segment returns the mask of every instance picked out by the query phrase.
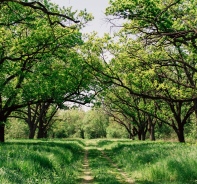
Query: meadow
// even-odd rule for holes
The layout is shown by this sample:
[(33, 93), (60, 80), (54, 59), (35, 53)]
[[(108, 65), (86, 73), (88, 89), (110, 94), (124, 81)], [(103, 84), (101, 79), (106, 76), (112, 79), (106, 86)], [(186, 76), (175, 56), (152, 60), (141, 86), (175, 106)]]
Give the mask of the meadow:
[[(44, 184), (75, 184), (79, 183), (112, 184), (128, 183), (153, 184), (159, 183), (164, 184), (170, 183), (175, 184), (190, 184), (197, 183), (197, 144), (170, 142), (153, 142), (147, 141), (145, 142), (125, 140), (104, 140), (100, 139), (94, 140), (66, 139), (64, 140), (45, 140), (41, 141), (33, 140), (15, 140), (0, 144), (0, 183), (7, 184), (31, 184), (35, 183)], [(85, 172), (82, 168), (84, 163), (84, 157), (85, 149), (88, 154), (87, 158), (88, 160), (90, 172), (93, 179), (88, 181), (85, 181), (81, 179)]]
[(103, 146), (107, 149), (106, 151), (107, 155), (109, 155), (114, 162), (127, 173), (128, 173), (129, 177), (135, 180), (135, 183), (152, 184), (170, 184), (168, 183), (177, 184), (188, 184), (197, 183), (197, 145), (193, 144), (185, 143), (185, 144), (169, 142), (135, 142), (130, 144), (122, 142), (115, 144), (111, 147), (108, 141), (103, 144), (103, 142), (98, 143)]
[(72, 184), (76, 183), (76, 179), (79, 174), (78, 168), (82, 165), (83, 152), (83, 148), (78, 142), (74, 142), (50, 141), (11, 141), (0, 145), (0, 183), (5, 184), (33, 184), (37, 183), (44, 184)]

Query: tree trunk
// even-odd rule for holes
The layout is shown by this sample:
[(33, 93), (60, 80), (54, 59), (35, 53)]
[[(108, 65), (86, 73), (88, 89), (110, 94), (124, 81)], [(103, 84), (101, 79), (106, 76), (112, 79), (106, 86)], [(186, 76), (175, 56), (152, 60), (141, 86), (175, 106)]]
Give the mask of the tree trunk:
[(156, 140), (155, 137), (155, 129), (154, 124), (152, 127), (151, 125), (150, 134), (150, 139), (151, 141), (155, 141)]
[(183, 124), (179, 125), (179, 128), (174, 128), (175, 131), (177, 135), (178, 139), (179, 142), (183, 142), (184, 144), (185, 140), (184, 131), (184, 127), (181, 125)]
[(197, 100), (194, 100), (194, 110), (196, 118), (196, 127), (197, 125)]
[(136, 133), (138, 134), (138, 140), (142, 140), (142, 137), (141, 132)]
[(179, 142), (183, 142), (184, 144), (185, 140), (184, 133), (182, 132), (181, 131), (178, 135), (177, 133)]
[(177, 133), (178, 138), (179, 142), (185, 142), (184, 132), (184, 128), (179, 128), (178, 132)]
[(38, 129), (38, 133), (37, 138), (39, 139), (43, 138), (47, 138), (47, 127), (42, 120), (40, 120)]
[[(197, 100), (195, 100), (193, 101), (194, 105), (194, 109), (196, 117), (197, 120)], [(196, 124), (197, 124), (197, 123), (196, 122)]]
[(29, 139), (34, 139), (35, 133), (35, 131), (31, 129), (29, 129)]
[(45, 133), (43, 128), (39, 128), (37, 137), (38, 139), (45, 138), (45, 135), (44, 137)]
[(129, 134), (129, 139), (133, 139), (133, 135), (130, 131)]
[(146, 138), (146, 133), (143, 131), (141, 135), (141, 140), (143, 140), (143, 142)]
[(33, 139), (35, 137), (36, 129), (36, 125), (33, 121), (31, 122), (32, 121), (28, 122), (30, 121), (25, 121), (28, 123), (29, 129), (29, 139)]
[(153, 117), (152, 120), (149, 116), (148, 121), (148, 131), (150, 135), (150, 139), (151, 141), (155, 141), (155, 122), (153, 122)]
[(29, 124), (28, 122), (29, 128), (29, 139), (34, 139), (36, 128), (34, 124), (34, 123)]
[(39, 139), (44, 137), (44, 134), (43, 125), (44, 127), (42, 119), (40, 118), (38, 129), (37, 139), (38, 138)]
[(127, 130), (129, 134), (129, 139), (132, 139), (133, 141), (134, 136), (132, 131), (132, 127), (130, 122), (128, 125), (128, 129)]
[(2, 122), (0, 122), (0, 142), (5, 142), (5, 124)]
[(150, 139), (151, 141), (155, 141), (155, 124), (153, 124), (152, 122), (149, 124), (150, 128), (149, 126)]

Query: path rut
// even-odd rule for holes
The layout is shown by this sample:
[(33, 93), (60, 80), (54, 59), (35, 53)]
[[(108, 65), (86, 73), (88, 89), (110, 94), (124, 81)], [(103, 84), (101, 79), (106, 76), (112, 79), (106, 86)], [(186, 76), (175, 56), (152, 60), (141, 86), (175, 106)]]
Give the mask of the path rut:
[(88, 151), (89, 150), (85, 149), (84, 158), (84, 162), (82, 166), (83, 166), (82, 170), (83, 172), (83, 176), (81, 177), (82, 181), (83, 184), (94, 183), (93, 180), (94, 182), (94, 177), (93, 177), (89, 166), (88, 155)]
[[(106, 161), (109, 165), (108, 171), (106, 171), (106, 175), (107, 173), (107, 172), (112, 174), (119, 182), (119, 183), (126, 184), (132, 184), (136, 183), (128, 176), (128, 174), (118, 167), (118, 165), (114, 163), (110, 157), (108, 156), (107, 155), (104, 150), (100, 149), (97, 148), (97, 150), (101, 153), (99, 154), (101, 159), (105, 159)], [(93, 176), (92, 171), (89, 164), (89, 159), (92, 159), (88, 157), (89, 149), (88, 147), (85, 148), (84, 157), (83, 167), (82, 170), (81, 183), (84, 184), (93, 183), (91, 184), (97, 183), (99, 183), (95, 181), (95, 176)], [(104, 184), (106, 183), (101, 183)]]
[(101, 149), (100, 148), (101, 153), (104, 158), (108, 160), (108, 161), (111, 165), (111, 167), (113, 167), (116, 171), (117, 169), (118, 174), (122, 176), (122, 177), (125, 182), (124, 183), (130, 184), (134, 184), (135, 183), (134, 180), (133, 180), (130, 178), (129, 177), (123, 170), (119, 168), (117, 164), (115, 164), (109, 156), (107, 156), (105, 152)]

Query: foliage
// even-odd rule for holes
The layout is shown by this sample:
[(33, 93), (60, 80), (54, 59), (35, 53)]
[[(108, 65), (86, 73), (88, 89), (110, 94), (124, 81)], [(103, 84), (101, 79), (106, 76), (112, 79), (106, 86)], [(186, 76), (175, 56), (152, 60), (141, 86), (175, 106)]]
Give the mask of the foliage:
[(106, 128), (107, 134), (107, 138), (111, 139), (112, 138), (129, 138), (128, 131), (127, 133), (126, 129), (115, 122), (114, 122), (110, 120), (109, 126)]
[[(12, 112), (20, 108), (33, 104), (43, 102), (57, 103), (60, 107), (65, 101), (69, 101), (81, 103), (87, 103), (91, 97), (86, 91), (89, 91), (89, 83), (91, 82), (91, 78), (84, 63), (83, 59), (80, 55), (78, 47), (83, 44), (80, 29), (84, 22), (93, 19), (87, 12), (80, 11), (78, 15), (69, 8), (60, 8), (56, 5), (47, 1), (38, 1), (34, 2), (28, 1), (15, 1), (9, 0), (7, 1), (2, 1), (0, 7), (2, 15), (0, 19), (0, 49), (0, 67), (1, 71), (0, 84), (0, 124), (1, 134), (0, 141), (4, 142), (4, 127), (6, 120)], [(75, 21), (76, 17), (80, 17), (85, 20), (77, 25), (80, 21)]]
[(109, 121), (108, 116), (101, 110), (103, 109), (94, 109), (87, 112), (85, 118), (84, 116), (83, 122), (85, 133), (85, 137), (88, 138), (106, 138), (107, 134), (106, 129), (109, 123)]
[(72, 110), (68, 110), (64, 111), (65, 110), (58, 111), (58, 115), (57, 122), (53, 125), (52, 130), (53, 134), (55, 138), (60, 138), (75, 137), (82, 138), (81, 135), (82, 134), (84, 130), (83, 129), (83, 124), (82, 122), (85, 115), (85, 113), (83, 110), (77, 109), (70, 109)]
[[(122, 18), (126, 20), (121, 31), (114, 36), (105, 35), (103, 38), (91, 37), (86, 45), (87, 52), (91, 56), (87, 57), (88, 63), (93, 69), (93, 74), (98, 80), (105, 91), (100, 96), (100, 101), (105, 103), (110, 98), (109, 106), (111, 111), (118, 108), (113, 106), (114, 104), (119, 107), (118, 111), (123, 110), (123, 116), (128, 115), (127, 111), (145, 113), (152, 119), (152, 125), (159, 121), (171, 127), (176, 132), (179, 142), (185, 142), (184, 131), (184, 127), (189, 123), (191, 115), (195, 112), (197, 115), (196, 89), (196, 37), (195, 24), (196, 20), (193, 16), (193, 11), (196, 5), (193, 1), (174, 1), (168, 0), (164, 3), (160, 1), (143, 0), (137, 1), (129, 1), (111, 0), (105, 14), (115, 16), (111, 18)], [(128, 107), (123, 109), (124, 104), (131, 106), (137, 97), (141, 98), (142, 103), (137, 105), (134, 110)], [(106, 53), (110, 54), (110, 59), (106, 60)], [(148, 101), (146, 105), (142, 105), (143, 101)]]
[(28, 131), (29, 133), (28, 126), (24, 123), (26, 122), (20, 121), (17, 119), (11, 118), (8, 121), (7, 125), (6, 123), (6, 133), (5, 135), (7, 139), (23, 139), (28, 138)]
[(54, 125), (53, 132), (54, 136), (58, 138), (67, 137), (87, 138), (98, 138), (105, 137), (107, 136), (106, 129), (108, 125), (108, 118), (101, 110), (97, 109), (92, 110), (85, 112), (83, 110), (77, 109), (73, 109), (65, 111), (61, 111), (59, 112), (59, 116), (58, 118), (62, 120), (58, 122)]

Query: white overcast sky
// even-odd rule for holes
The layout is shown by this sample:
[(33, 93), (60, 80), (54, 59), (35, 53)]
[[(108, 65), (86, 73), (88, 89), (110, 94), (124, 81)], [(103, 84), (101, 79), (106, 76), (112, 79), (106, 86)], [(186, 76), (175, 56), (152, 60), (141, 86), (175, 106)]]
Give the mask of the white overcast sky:
[(73, 10), (82, 10), (86, 9), (88, 13), (92, 13), (94, 17), (94, 20), (90, 22), (86, 26), (83, 30), (83, 32), (88, 33), (89, 33), (93, 31), (99, 32), (98, 33), (101, 37), (105, 32), (110, 33), (110, 25), (105, 19), (105, 15), (104, 13), (107, 6), (108, 8), (108, 0), (51, 0), (51, 2), (53, 2), (59, 5), (60, 6), (68, 7), (72, 6), (73, 8)]

